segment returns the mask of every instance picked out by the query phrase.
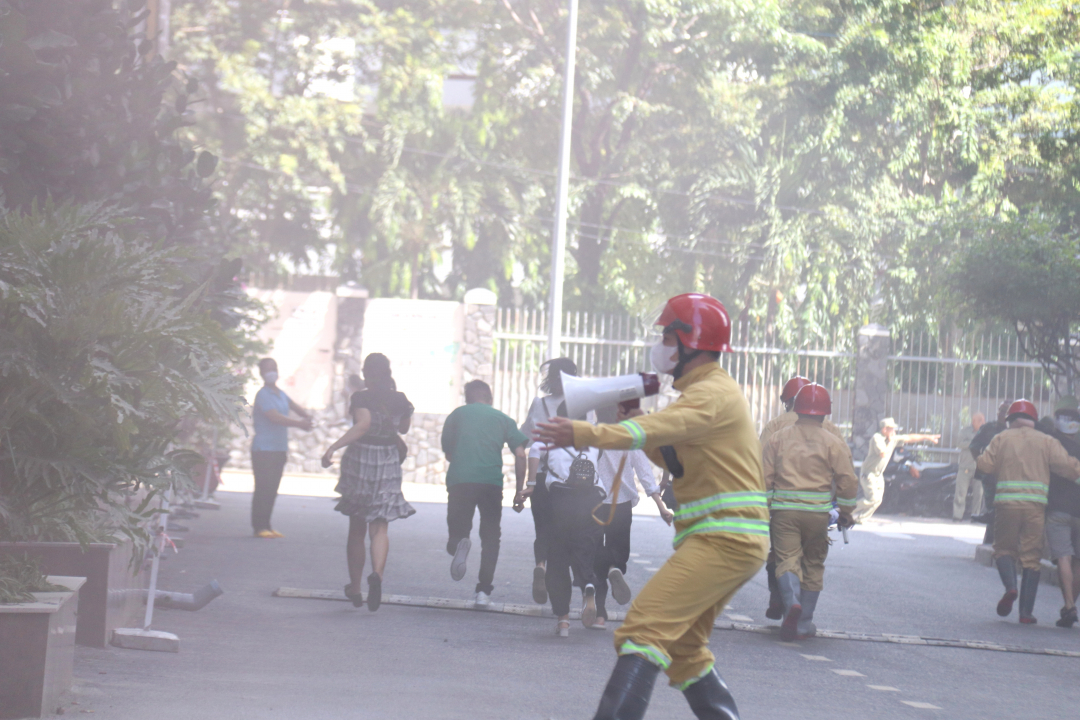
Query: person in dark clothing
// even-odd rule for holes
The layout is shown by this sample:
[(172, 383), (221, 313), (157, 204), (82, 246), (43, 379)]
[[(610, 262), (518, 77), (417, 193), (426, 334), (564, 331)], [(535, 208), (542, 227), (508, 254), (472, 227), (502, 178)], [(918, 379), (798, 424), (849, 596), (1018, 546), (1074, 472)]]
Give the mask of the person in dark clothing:
[[(997, 408), (997, 421), (985, 423), (974, 436), (969, 445), (972, 456), (977, 459), (982, 452), (987, 448), (995, 436), (1007, 429), (1006, 416), (1012, 400), (1005, 400)], [(993, 544), (993, 508), (996, 486), (996, 479), (992, 475), (976, 470), (975, 478), (983, 484), (985, 512), (981, 515), (971, 517), (972, 522), (987, 523), (987, 528), (984, 534), (983, 544)]]
[[(1046, 536), (1052, 559), (1058, 565), (1060, 585), (1064, 601), (1056, 626), (1070, 629), (1078, 620), (1076, 601), (1080, 594), (1080, 484), (1056, 474), (1051, 474), (1047, 500)], [(1054, 427), (1051, 433), (1072, 457), (1080, 458), (1080, 411), (1076, 397), (1067, 396), (1060, 399), (1055, 408)]]
[(525, 448), (529, 441), (511, 418), (492, 407), (492, 389), (482, 380), (475, 380), (465, 385), (465, 405), (454, 410), (445, 421), (441, 438), (441, 446), (450, 464), (446, 476), (448, 496), (447, 521), (449, 536), (446, 551), (453, 556), (450, 571), (454, 581), (462, 580), (466, 572), (466, 562), (471, 545), (470, 536), (475, 512), (479, 507), (480, 521), (481, 559), (475, 601), (477, 607), (487, 607), (494, 589), (493, 580), (500, 547), (503, 480), (502, 448), (504, 444), (514, 452), (517, 494), (522, 492), (525, 478), (526, 462)]
[[(251, 523), (256, 537), (268, 539), (285, 537), (271, 528), (271, 517), (287, 457), (288, 445), (288, 427), (294, 427), (309, 431), (312, 427), (312, 416), (288, 397), (277, 385), (279, 375), (276, 361), (271, 358), (262, 358), (257, 365), (265, 385), (257, 393), (253, 404), (252, 413), (254, 435), (251, 447), (251, 458), (254, 483), (251, 511)], [(300, 421), (289, 417), (290, 411), (301, 417)]]

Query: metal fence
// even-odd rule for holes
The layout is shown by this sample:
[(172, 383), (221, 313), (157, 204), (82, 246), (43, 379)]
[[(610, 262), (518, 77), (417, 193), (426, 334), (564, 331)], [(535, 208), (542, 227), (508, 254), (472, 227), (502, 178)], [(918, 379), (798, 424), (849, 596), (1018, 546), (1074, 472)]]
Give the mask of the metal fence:
[[(833, 397), (833, 421), (846, 430), (850, 429), (853, 410), (854, 360), (850, 339), (838, 337), (794, 347), (782, 343), (760, 323), (742, 323), (733, 328), (732, 352), (721, 355), (721, 364), (741, 386), (759, 429), (771, 418), (782, 411), (779, 396), (784, 383), (793, 375), (803, 375), (829, 388)], [(583, 377), (602, 377), (650, 370), (646, 329), (638, 319), (620, 315), (581, 313), (566, 313), (563, 320), (562, 341), (563, 353), (576, 362)], [(499, 309), (495, 330), (495, 406), (521, 422), (537, 392), (541, 377), (539, 367), (545, 357), (547, 317), (542, 311)], [(661, 397), (645, 405), (663, 406), (673, 395), (667, 386)]]
[(956, 461), (959, 430), (970, 423), (971, 415), (979, 411), (989, 420), (994, 420), (999, 403), (1023, 397), (1032, 401), (1045, 413), (1049, 413), (1053, 389), (1052, 380), (1038, 363), (1032, 362), (1025, 357), (1015, 337), (1010, 335), (936, 335), (928, 333), (909, 333), (893, 336), (893, 354), (888, 357), (888, 387), (886, 413), (895, 418), (903, 432), (941, 433), (939, 449), (922, 451), (928, 458), (943, 461)]

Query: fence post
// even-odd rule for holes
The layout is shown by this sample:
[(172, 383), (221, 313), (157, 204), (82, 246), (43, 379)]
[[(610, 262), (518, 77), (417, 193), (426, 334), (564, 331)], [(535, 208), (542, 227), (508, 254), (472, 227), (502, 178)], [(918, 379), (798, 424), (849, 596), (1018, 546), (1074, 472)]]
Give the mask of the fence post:
[(869, 441), (878, 430), (878, 423), (885, 415), (888, 387), (887, 360), (891, 347), (891, 337), (889, 329), (875, 322), (860, 328), (857, 337), (857, 353), (852, 437), (854, 458), (858, 460), (865, 457)]
[(494, 386), (494, 334), (496, 319), (496, 308), (497, 296), (492, 291), (477, 288), (469, 291), (464, 296), (464, 340), (461, 357), (464, 383), (476, 379), (486, 381), (490, 386)]

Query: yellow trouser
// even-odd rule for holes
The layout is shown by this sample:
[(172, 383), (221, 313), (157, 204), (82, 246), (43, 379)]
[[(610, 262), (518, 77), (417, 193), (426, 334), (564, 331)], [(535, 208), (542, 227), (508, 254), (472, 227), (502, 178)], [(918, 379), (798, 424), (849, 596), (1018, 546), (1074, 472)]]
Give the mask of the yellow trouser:
[(690, 535), (637, 595), (623, 623), (614, 633), (615, 648), (619, 654), (637, 654), (653, 662), (665, 670), (673, 686), (681, 687), (704, 675), (712, 668), (715, 659), (708, 646), (714, 621), (737, 590), (759, 571), (767, 555), (767, 539), (759, 536), (718, 534)]
[(795, 510), (777, 510), (772, 512), (770, 527), (773, 551), (776, 555), (777, 566), (775, 572), (777, 577), (791, 571), (799, 578), (802, 590), (821, 591), (823, 587), (824, 568), (829, 546), (828, 529), (829, 513)]
[(1024, 569), (1039, 569), (1044, 536), (1045, 508), (1043, 504), (1032, 502), (1010, 502), (1008, 503), (996, 503), (994, 509), (994, 558), (1008, 556), (1019, 559), (1020, 566)]

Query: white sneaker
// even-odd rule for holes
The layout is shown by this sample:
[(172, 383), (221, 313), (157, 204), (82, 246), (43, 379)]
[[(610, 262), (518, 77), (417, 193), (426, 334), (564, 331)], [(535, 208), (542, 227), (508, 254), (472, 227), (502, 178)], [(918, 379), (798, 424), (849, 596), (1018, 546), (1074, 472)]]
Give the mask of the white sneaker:
[(626, 581), (622, 572), (619, 568), (614, 567), (609, 570), (608, 577), (612, 598), (621, 605), (626, 605), (632, 600), (632, 592)]
[(486, 593), (482, 591), (477, 591), (475, 598), (475, 606), (479, 608), (487, 608), (490, 604), (490, 596)]
[(597, 611), (595, 603), (595, 588), (592, 583), (588, 583), (583, 590), (583, 607), (581, 613), (581, 623), (587, 628), (592, 626), (597, 617)]

